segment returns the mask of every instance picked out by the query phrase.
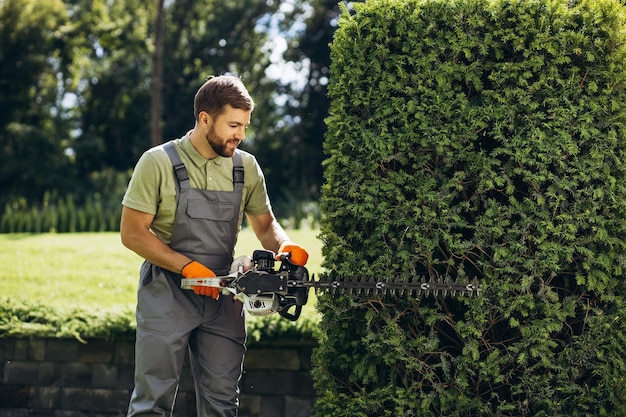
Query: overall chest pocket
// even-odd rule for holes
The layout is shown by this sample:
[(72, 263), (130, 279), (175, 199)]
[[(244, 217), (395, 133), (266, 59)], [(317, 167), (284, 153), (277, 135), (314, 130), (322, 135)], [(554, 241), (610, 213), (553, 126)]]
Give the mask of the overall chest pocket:
[(229, 221), (233, 219), (234, 213), (234, 204), (225, 202), (198, 200), (188, 200), (187, 214), (190, 218), (217, 221)]

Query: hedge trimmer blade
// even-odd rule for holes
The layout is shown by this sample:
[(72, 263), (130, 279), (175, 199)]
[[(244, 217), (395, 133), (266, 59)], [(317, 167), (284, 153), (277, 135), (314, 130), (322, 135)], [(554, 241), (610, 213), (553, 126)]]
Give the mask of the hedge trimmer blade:
[(364, 276), (354, 277), (333, 273), (321, 275), (319, 280), (303, 283), (289, 281), (289, 287), (309, 287), (333, 293), (337, 292), (361, 295), (385, 295), (389, 294), (401, 296), (420, 296), (424, 295), (445, 296), (479, 296), (482, 289), (476, 278), (471, 281), (461, 278), (454, 280), (448, 277), (444, 278), (426, 280), (426, 276), (410, 276), (406, 279), (395, 277), (388, 279), (382, 279)]
[(395, 278), (384, 280), (364, 276), (356, 277), (344, 277), (334, 273), (321, 275), (319, 280), (311, 280), (301, 281), (289, 278), (288, 273), (266, 274), (248, 272), (241, 274), (232, 274), (227, 276), (210, 278), (194, 278), (182, 279), (180, 288), (189, 289), (194, 286), (203, 286), (224, 288), (234, 293), (242, 293), (248, 296), (269, 293), (274, 293), (283, 295), (288, 294), (289, 289), (308, 289), (312, 288), (318, 291), (326, 291), (332, 293), (344, 293), (360, 295), (381, 295), (416, 296), (479, 296), (482, 288), (476, 279), (470, 282), (464, 279), (451, 280), (450, 278), (425, 280), (423, 276), (406, 280)]
[[(282, 316), (290, 320), (295, 320), (299, 317), (302, 306), (307, 303), (309, 289), (331, 293), (342, 293), (360, 295), (436, 296), (479, 296), (483, 288), (476, 279), (441, 277), (427, 279), (425, 275), (410, 275), (406, 277), (397, 276), (389, 277), (357, 276), (341, 274), (334, 272), (321, 274), (318, 280), (310, 279), (307, 268), (290, 263), (289, 256), (280, 256), (281, 264), (279, 270), (274, 269), (275, 256), (273, 252), (258, 250), (252, 256), (253, 267), (245, 272), (241, 269), (226, 276), (201, 278), (182, 278), (180, 288), (187, 289), (197, 286), (218, 287), (230, 292), (245, 303), (246, 310), (253, 315), (265, 315), (277, 312)], [(287, 311), (294, 306), (297, 311), (292, 314)]]

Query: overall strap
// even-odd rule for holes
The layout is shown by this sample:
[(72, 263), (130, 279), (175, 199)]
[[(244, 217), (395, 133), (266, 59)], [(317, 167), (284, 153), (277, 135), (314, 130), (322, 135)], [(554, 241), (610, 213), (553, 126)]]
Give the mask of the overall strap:
[(237, 149), (232, 157), (233, 163), (233, 181), (234, 191), (238, 191), (243, 189), (244, 179), (244, 172), (241, 155)]
[[(190, 189), (190, 182), (187, 170), (178, 153), (172, 141), (164, 143), (163, 147), (170, 159), (174, 168), (175, 175), (177, 179), (177, 189)], [(233, 183), (234, 191), (242, 192), (244, 183), (244, 170), (241, 156), (238, 150), (236, 150), (232, 158), (233, 162)]]
[(177, 179), (176, 187), (177, 193), (181, 189), (190, 189), (190, 182), (187, 170), (180, 157), (174, 145), (173, 141), (170, 141), (163, 145), (163, 147), (170, 159), (174, 168), (174, 172)]
[[(235, 207), (237, 208), (237, 219), (241, 209), (243, 196), (244, 180), (244, 172), (241, 155), (239, 151), (240, 150), (236, 150), (232, 158), (233, 162), (233, 190), (235, 193), (237, 200), (235, 203)], [(235, 224), (236, 227), (235, 234), (238, 229), (238, 225), (236, 219)]]

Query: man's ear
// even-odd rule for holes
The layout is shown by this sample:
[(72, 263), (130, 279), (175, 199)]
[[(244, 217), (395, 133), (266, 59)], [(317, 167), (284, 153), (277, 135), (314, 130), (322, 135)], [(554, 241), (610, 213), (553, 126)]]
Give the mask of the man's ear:
[(213, 124), (213, 120), (210, 114), (206, 112), (203, 111), (199, 113), (198, 118), (200, 123), (208, 128)]

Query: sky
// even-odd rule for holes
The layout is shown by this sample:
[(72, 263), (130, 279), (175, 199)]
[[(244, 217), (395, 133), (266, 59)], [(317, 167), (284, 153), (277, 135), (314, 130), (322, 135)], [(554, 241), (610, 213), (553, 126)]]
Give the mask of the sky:
[(301, 16), (297, 22), (291, 26), (289, 32), (285, 33), (280, 31), (279, 26), (280, 21), (285, 19), (285, 14), (292, 12), (294, 9), (294, 5), (293, 1), (282, 1), (279, 8), (278, 12), (272, 15), (268, 15), (266, 19), (262, 19), (257, 26), (258, 30), (269, 30), (268, 35), (269, 41), (265, 48), (270, 55), (270, 60), (271, 64), (266, 71), (266, 75), (272, 79), (279, 80), (284, 84), (291, 84), (294, 89), (302, 90), (308, 78), (309, 68), (309, 60), (300, 63), (286, 62), (283, 58), (283, 53), (287, 50), (288, 40), (295, 37), (306, 29), (306, 25), (305, 21), (313, 11), (311, 7), (306, 7), (305, 14)]

